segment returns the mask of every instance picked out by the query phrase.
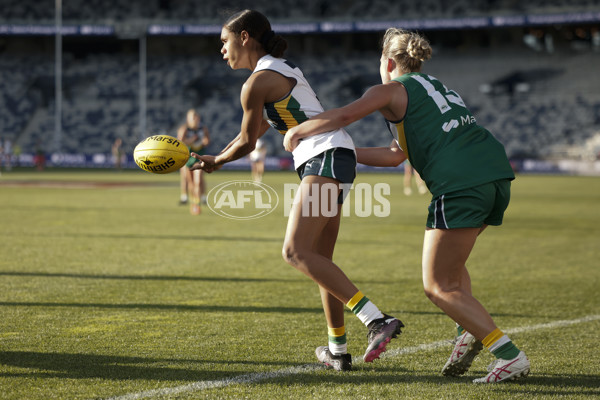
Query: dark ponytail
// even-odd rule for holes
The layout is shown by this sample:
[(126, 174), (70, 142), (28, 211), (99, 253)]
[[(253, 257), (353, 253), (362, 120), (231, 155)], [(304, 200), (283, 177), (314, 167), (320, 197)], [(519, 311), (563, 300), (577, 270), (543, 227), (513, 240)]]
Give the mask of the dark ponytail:
[(245, 10), (235, 14), (228, 19), (224, 25), (228, 30), (238, 35), (245, 30), (253, 38), (259, 42), (267, 53), (278, 58), (282, 57), (287, 47), (287, 41), (281, 35), (275, 34), (271, 28), (270, 23), (266, 17), (258, 11), (252, 10)]

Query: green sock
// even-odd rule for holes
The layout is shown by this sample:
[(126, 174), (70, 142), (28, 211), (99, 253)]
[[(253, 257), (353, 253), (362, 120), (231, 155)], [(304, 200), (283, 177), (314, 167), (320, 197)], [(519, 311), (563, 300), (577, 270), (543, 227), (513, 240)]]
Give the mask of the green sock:
[(457, 336), (461, 336), (465, 331), (465, 329), (461, 326), (457, 324)]
[(517, 357), (520, 351), (506, 335), (502, 333), (501, 329), (496, 328), (496, 329), (486, 336), (482, 341), (483, 344), (496, 358), (501, 359), (509, 360)]
[(501, 359), (509, 360), (517, 357), (520, 352), (520, 350), (516, 347), (512, 341), (509, 341), (498, 348), (492, 351), (492, 353), (496, 358)]

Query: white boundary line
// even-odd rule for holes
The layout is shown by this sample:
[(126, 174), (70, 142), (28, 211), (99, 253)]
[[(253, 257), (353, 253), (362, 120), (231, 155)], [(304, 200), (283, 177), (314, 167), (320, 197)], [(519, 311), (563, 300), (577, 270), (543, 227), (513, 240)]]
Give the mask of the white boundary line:
[[(269, 372), (247, 374), (225, 379), (209, 381), (198, 381), (190, 384), (173, 387), (162, 388), (127, 394), (120, 396), (111, 397), (107, 400), (131, 400), (147, 398), (158, 396), (166, 396), (203, 390), (225, 387), (234, 384), (246, 383), (250, 384), (266, 380), (278, 378), (315, 370), (322, 368), (321, 364), (308, 364), (302, 366), (287, 368)], [(581, 318), (570, 320), (563, 320), (516, 328), (503, 331), (508, 334), (515, 334), (543, 329), (553, 329), (583, 323), (600, 320), (600, 315), (589, 315)], [(381, 356), (389, 357), (420, 352), (433, 350), (442, 347), (449, 346), (450, 340), (445, 340), (394, 350), (389, 350)], [(356, 357), (353, 362), (360, 362), (362, 358)]]

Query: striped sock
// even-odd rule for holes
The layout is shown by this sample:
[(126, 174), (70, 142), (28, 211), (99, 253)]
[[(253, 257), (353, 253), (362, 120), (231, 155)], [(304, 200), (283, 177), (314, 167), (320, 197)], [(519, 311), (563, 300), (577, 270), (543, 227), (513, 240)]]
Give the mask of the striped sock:
[(350, 300), (346, 305), (361, 321), (361, 322), (367, 326), (374, 320), (378, 319), (383, 318), (383, 314), (362, 292), (358, 291)]
[(465, 331), (465, 329), (461, 326), (458, 324), (456, 324), (457, 328), (457, 336), (461, 336)]
[(347, 340), (345, 330), (345, 326), (341, 327), (335, 328), (328, 327), (328, 347), (331, 354), (336, 355), (347, 354)]
[(499, 329), (497, 328), (489, 334), (484, 338), (482, 342), (484, 345), (496, 358), (501, 359), (509, 360), (517, 357), (520, 351), (508, 337)]

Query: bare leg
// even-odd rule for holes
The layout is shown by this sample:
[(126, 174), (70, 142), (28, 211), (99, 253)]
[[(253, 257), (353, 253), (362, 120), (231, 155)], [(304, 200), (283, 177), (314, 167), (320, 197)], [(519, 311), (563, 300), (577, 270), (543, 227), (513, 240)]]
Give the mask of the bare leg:
[(477, 236), (482, 230), (478, 228), (463, 228), (459, 229), (426, 229), (423, 250), (423, 280), (425, 292), (429, 299), (471, 334), (481, 341), (497, 327), (485, 308), (472, 296), (470, 279), (465, 264), (475, 243)]
[[(340, 211), (338, 206), (338, 215), (331, 218), (323, 230), (318, 240), (315, 245), (315, 251), (330, 260), (332, 260), (334, 249), (338, 234), (340, 221)], [(344, 326), (344, 306), (346, 305), (336, 298), (323, 288), (319, 286), (323, 306), (328, 326), (331, 327), (339, 327)]]
[(257, 176), (257, 180), (258, 182), (262, 182), (262, 178), (264, 173), (264, 162), (263, 160), (259, 160), (257, 163), (256, 168)]
[(199, 170), (196, 170), (192, 171), (192, 181), (191, 179), (192, 187), (192, 197), (193, 201), (198, 202), (200, 201), (201, 185), (201, 171)]
[(413, 167), (406, 161), (404, 165), (404, 179), (403, 183), (404, 189), (404, 195), (408, 195), (412, 194), (411, 182)]
[(190, 179), (188, 183), (188, 187), (190, 188), (190, 212), (192, 215), (196, 215), (200, 214), (201, 210), (200, 206), (201, 198), (200, 200), (201, 184), (201, 177), (200, 170), (190, 171)]
[(202, 201), (202, 197), (205, 195), (206, 191), (206, 186), (205, 175), (203, 170), (198, 170), (199, 174), (199, 178), (198, 176), (199, 182), (199, 197)]
[(404, 187), (411, 187), (412, 170), (412, 166), (405, 164), (404, 169)]
[(419, 173), (415, 170), (413, 170), (413, 172), (419, 193), (421, 194), (425, 194), (427, 191), (428, 190), (426, 185), (422, 178), (420, 177)]
[[(325, 230), (333, 229), (329, 224), (333, 217), (324, 216), (319, 206), (316, 213), (312, 213), (308, 215), (303, 215), (303, 204), (309, 204), (311, 196), (315, 197), (323, 184), (333, 184), (337, 186), (338, 182), (330, 178), (318, 176), (307, 176), (303, 180), (298, 190), (296, 200), (293, 205), (289, 218), (282, 253), (284, 260), (319, 284), (320, 287), (345, 304), (358, 292), (357, 288), (338, 266), (334, 264), (330, 258), (319, 253), (316, 249), (316, 244)], [(339, 224), (339, 216), (335, 221), (336, 229)], [(305, 210), (312, 208), (304, 206)]]
[(189, 196), (188, 189), (188, 182), (189, 178), (188, 176), (190, 172), (188, 168), (184, 166), (179, 170), (180, 174), (180, 198), (183, 202), (183, 199), (188, 197)]
[(257, 166), (255, 161), (251, 161), (251, 174), (253, 181), (257, 181)]

